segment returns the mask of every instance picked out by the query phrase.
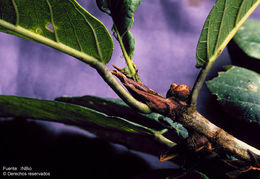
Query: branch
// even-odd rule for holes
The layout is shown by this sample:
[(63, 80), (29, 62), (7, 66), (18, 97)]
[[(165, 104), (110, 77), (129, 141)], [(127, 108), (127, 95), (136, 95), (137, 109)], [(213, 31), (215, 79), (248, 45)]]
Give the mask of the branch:
[(251, 152), (255, 153), (255, 154), (260, 156), (260, 150), (257, 149), (236, 138), (217, 126), (212, 123), (191, 107), (190, 106), (182, 115), (178, 120), (180, 122), (186, 127), (196, 131), (201, 134), (202, 134), (208, 138), (211, 142), (215, 143), (215, 145), (219, 146), (226, 151), (227, 151), (240, 158), (250, 161), (252, 160), (250, 153)]
[(167, 94), (167, 98), (164, 98), (148, 88), (140, 88), (140, 85), (144, 86), (126, 77), (125, 75), (118, 71), (113, 71), (112, 73), (117, 76), (126, 87), (133, 96), (137, 99), (148, 105), (152, 111), (163, 114), (164, 115), (183, 124), (185, 127), (191, 131), (194, 131), (206, 137), (216, 148), (220, 148), (238, 157), (248, 161), (253, 161), (251, 153), (253, 153), (260, 156), (260, 150), (257, 149), (234, 137), (215, 125), (209, 121), (199, 113), (198, 113), (193, 105), (188, 105), (189, 94), (190, 92), (186, 85), (179, 85), (173, 84)]
[(108, 69), (107, 66), (102, 63), (97, 61), (97, 62), (90, 65), (93, 67), (94, 67), (104, 80), (116, 93), (124, 102), (133, 108), (143, 113), (150, 113), (151, 111), (151, 109), (145, 104), (137, 100), (122, 87), (120, 83), (119, 83)]

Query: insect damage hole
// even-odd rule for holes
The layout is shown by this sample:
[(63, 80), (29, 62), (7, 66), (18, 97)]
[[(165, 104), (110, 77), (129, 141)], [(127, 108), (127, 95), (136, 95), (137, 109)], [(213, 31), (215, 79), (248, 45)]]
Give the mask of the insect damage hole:
[(217, 55), (220, 55), (222, 53), (222, 49), (219, 49), (217, 53)]
[(52, 23), (47, 23), (49, 24), (45, 24), (47, 25), (45, 26), (47, 30), (52, 31), (50, 32), (54, 32), (54, 27)]
[(43, 31), (39, 28), (35, 28), (37, 29), (35, 30), (37, 34), (39, 34)]

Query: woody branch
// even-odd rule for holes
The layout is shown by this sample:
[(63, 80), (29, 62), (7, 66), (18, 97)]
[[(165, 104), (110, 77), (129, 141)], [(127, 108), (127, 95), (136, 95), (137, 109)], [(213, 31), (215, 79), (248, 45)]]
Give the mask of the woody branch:
[(170, 89), (167, 94), (166, 98), (145, 86), (145, 85), (137, 82), (127, 77), (119, 71), (115, 70), (111, 72), (123, 83), (123, 84), (134, 97), (138, 100), (148, 105), (151, 110), (169, 117), (172, 119), (181, 123), (188, 129), (191, 131), (194, 131), (207, 138), (212, 144), (218, 148), (222, 148), (223, 150), (232, 154), (235, 156), (248, 161), (252, 161), (251, 153), (260, 156), (260, 150), (255, 148), (236, 138), (217, 126), (210, 122), (197, 111), (194, 106), (188, 104), (190, 91), (186, 85), (180, 85), (172, 84)]

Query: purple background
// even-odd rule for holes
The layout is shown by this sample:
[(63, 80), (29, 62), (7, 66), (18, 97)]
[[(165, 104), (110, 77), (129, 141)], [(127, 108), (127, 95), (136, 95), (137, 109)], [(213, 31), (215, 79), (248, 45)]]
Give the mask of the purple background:
[[(143, 1), (135, 14), (135, 21), (131, 31), (135, 35), (136, 45), (135, 55), (133, 59), (138, 68), (141, 79), (144, 83), (152, 89), (164, 95), (165, 95), (171, 83), (186, 84), (191, 87), (195, 80), (199, 70), (195, 68), (196, 61), (195, 58), (196, 45), (203, 25), (207, 15), (215, 1), (211, 0), (151, 0), (147, 1)], [(53, 99), (59, 96), (70, 96), (93, 95), (105, 97), (118, 97), (93, 69), (72, 57), (40, 44), (2, 33), (0, 33), (0, 94), (9, 95), (15, 95), (45, 99)], [(212, 119), (220, 119), (220, 121), (214, 121), (218, 124), (222, 122), (224, 118), (215, 102), (214, 97), (210, 96), (206, 87), (204, 86), (200, 93), (199, 100), (198, 110), (206, 116)], [(112, 24), (111, 20), (107, 15), (100, 12), (97, 8), (94, 0), (90, 1), (78, 1), (90, 12), (104, 23), (110, 31)], [(44, 130), (56, 134), (64, 131), (86, 135), (86, 133), (75, 128), (59, 124), (42, 122), (36, 124), (44, 126)], [(225, 49), (223, 53), (217, 61), (209, 75), (209, 79), (216, 75), (218, 70), (222, 70), (222, 66), (230, 64), (228, 53)], [(121, 68), (125, 66), (121, 51), (117, 42), (115, 41), (115, 47), (113, 55), (108, 67), (112, 69), (111, 65), (113, 64)], [(153, 168), (174, 167), (171, 163), (160, 163), (156, 158), (144, 156)], [(258, 8), (251, 17), (260, 19), (260, 9)], [(226, 124), (222, 127), (228, 128), (230, 124)]]
[[(189, 5), (189, 1), (177, 1), (171, 0), (157, 1), (153, 1), (144, 1), (135, 13), (135, 21), (131, 31), (134, 35), (136, 40), (136, 49), (134, 59), (133, 59), (139, 69), (142, 81), (151, 88), (163, 94), (165, 94), (172, 82), (178, 83), (185, 83), (191, 87), (198, 71), (195, 67), (195, 55), (196, 45), (205, 19), (213, 3), (212, 1), (205, 1), (198, 6), (193, 6)], [(106, 85), (95, 71), (81, 62), (69, 56), (43, 45), (32, 42), (1, 33), (0, 55), (2, 68), (0, 80), (1, 88), (1, 94), (9, 94), (33, 97), (45, 99), (52, 99), (58, 96), (66, 95), (71, 96), (88, 94), (107, 97), (117, 97), (110, 87)], [(110, 17), (98, 10), (94, 1), (78, 1), (83, 5), (95, 16), (105, 23), (106, 26), (110, 31), (112, 23)], [(120, 67), (125, 67), (124, 60), (119, 56), (123, 56), (116, 41), (115, 43), (115, 49), (111, 60), (108, 66), (111, 70), (111, 63)]]

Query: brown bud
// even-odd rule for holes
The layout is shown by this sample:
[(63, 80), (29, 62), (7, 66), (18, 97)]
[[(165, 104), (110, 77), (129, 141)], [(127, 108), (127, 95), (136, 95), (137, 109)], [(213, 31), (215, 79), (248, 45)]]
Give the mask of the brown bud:
[(175, 90), (175, 95), (176, 97), (181, 99), (183, 100), (187, 100), (190, 94), (190, 89), (187, 85), (183, 84), (179, 85), (175, 88), (174, 92)]
[(175, 89), (178, 85), (174, 83), (172, 83), (169, 90), (168, 91), (166, 95), (166, 99), (167, 98), (174, 96), (174, 91)]
[(177, 85), (174, 83), (170, 86), (170, 88), (167, 93), (166, 97), (168, 98), (170, 97), (174, 97), (181, 100), (186, 101), (188, 98), (190, 94), (190, 88), (186, 85), (185, 84)]

